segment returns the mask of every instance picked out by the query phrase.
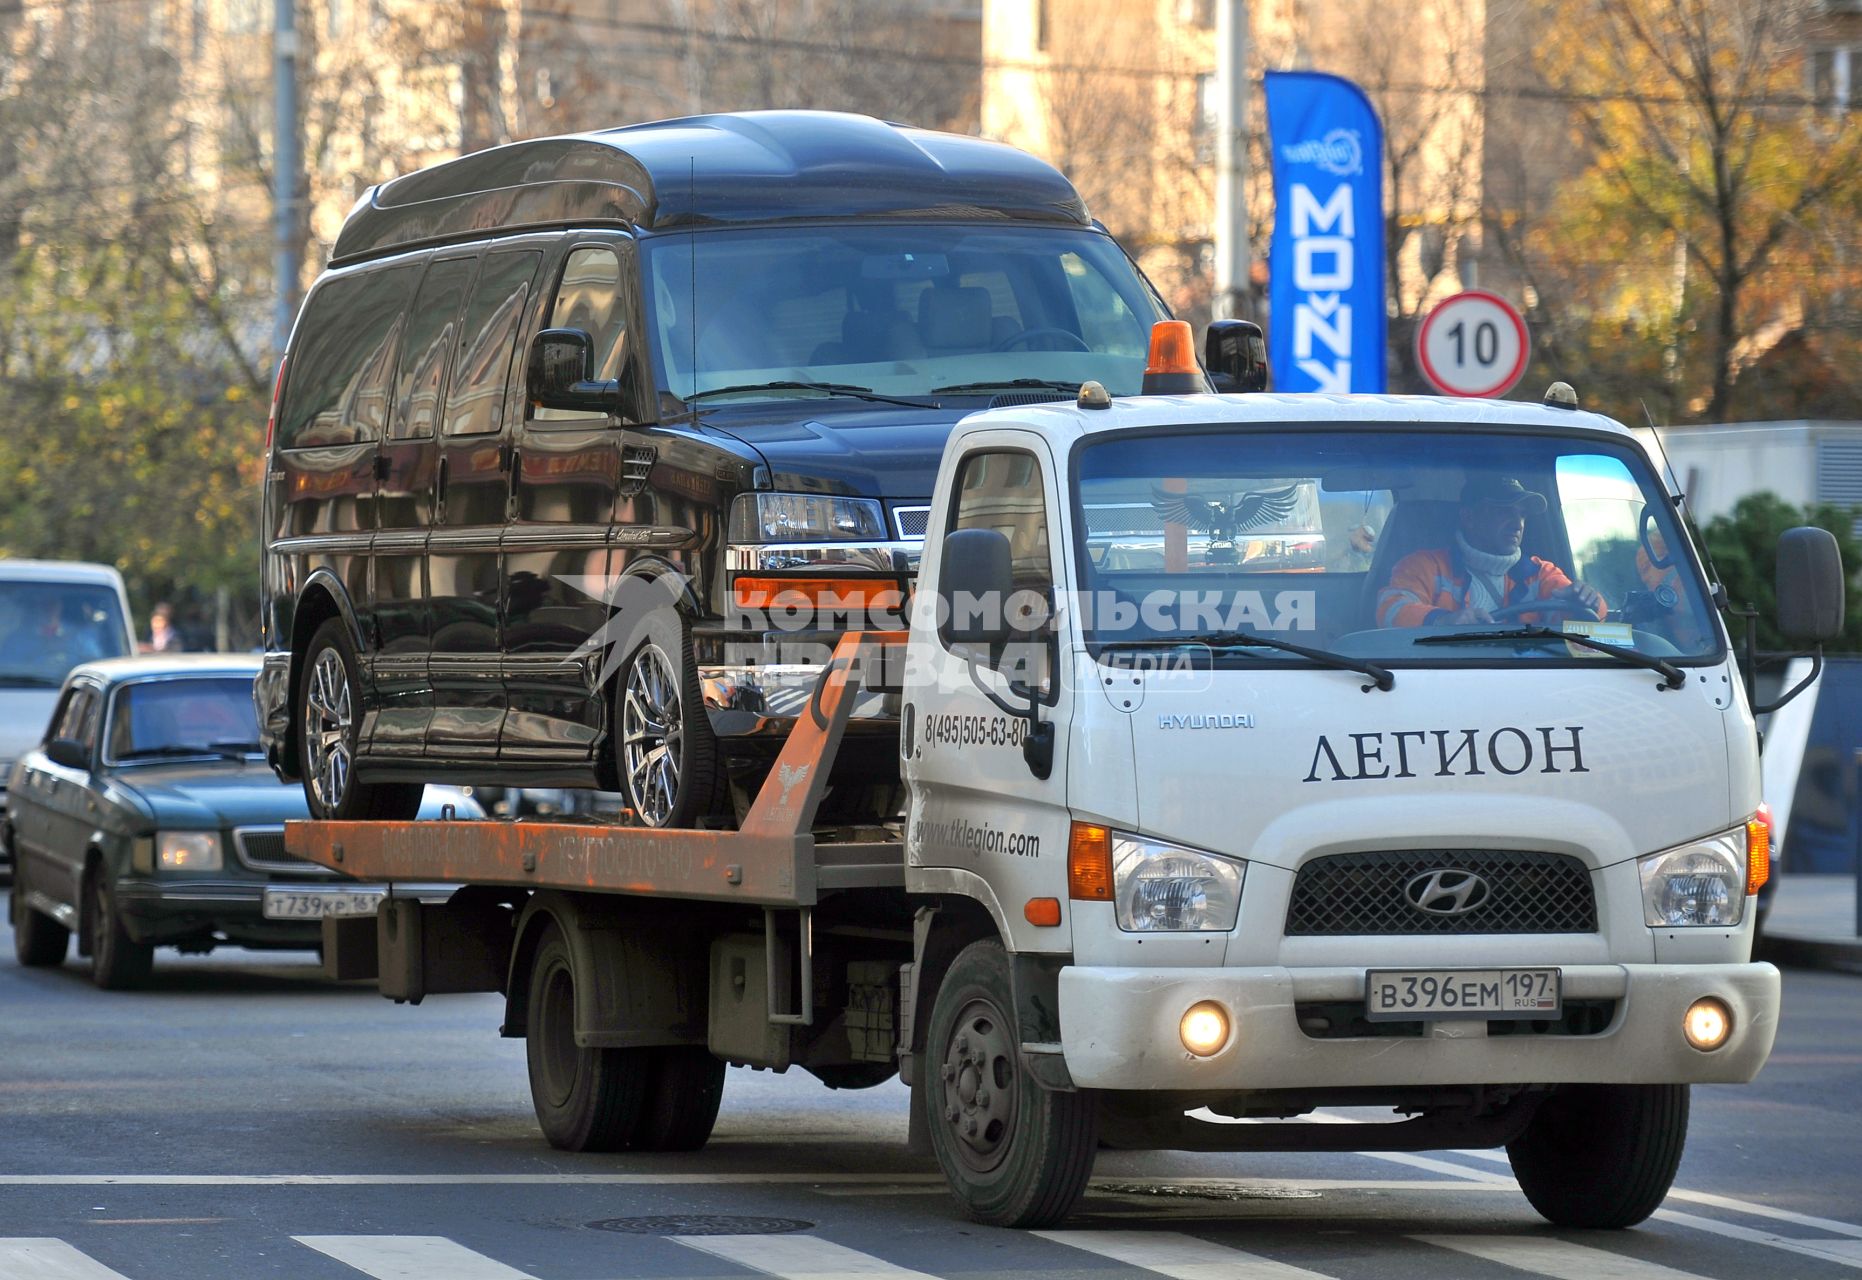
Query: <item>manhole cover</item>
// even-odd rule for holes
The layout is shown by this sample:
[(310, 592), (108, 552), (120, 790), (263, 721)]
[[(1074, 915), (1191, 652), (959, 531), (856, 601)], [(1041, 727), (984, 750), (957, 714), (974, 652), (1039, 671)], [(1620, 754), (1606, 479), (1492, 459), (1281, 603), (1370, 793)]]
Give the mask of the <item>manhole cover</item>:
[(1221, 1183), (1128, 1183), (1095, 1181), (1090, 1188), (1095, 1192), (1125, 1195), (1229, 1201), (1258, 1200), (1298, 1200), (1319, 1198), (1320, 1192), (1311, 1189), (1281, 1185)]
[(806, 1221), (786, 1218), (713, 1215), (679, 1215), (608, 1219), (585, 1224), (592, 1229), (621, 1233), (676, 1236), (746, 1235), (789, 1233), (811, 1229), (815, 1224)]

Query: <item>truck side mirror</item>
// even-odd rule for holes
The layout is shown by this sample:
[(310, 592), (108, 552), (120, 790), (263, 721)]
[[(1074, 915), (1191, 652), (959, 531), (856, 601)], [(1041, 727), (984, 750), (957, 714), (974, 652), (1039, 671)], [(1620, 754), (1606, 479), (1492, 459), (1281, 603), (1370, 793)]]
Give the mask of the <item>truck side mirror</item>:
[(1267, 384), (1268, 365), (1263, 331), (1258, 324), (1247, 320), (1212, 320), (1205, 334), (1205, 366), (1215, 391), (1224, 393), (1265, 391)]
[(579, 329), (546, 329), (537, 334), (531, 346), (527, 375), (528, 396), (539, 407), (574, 411), (607, 412), (619, 406), (619, 384), (617, 380), (593, 380), (593, 345), (589, 334)]
[(1839, 546), (1833, 534), (1819, 527), (1797, 527), (1785, 531), (1779, 538), (1776, 568), (1777, 625), (1782, 634), (1797, 643), (1818, 644), (1835, 639), (1843, 631), (1845, 608), (1845, 582)]
[(54, 763), (66, 768), (82, 770), (88, 770), (91, 764), (90, 753), (81, 742), (66, 738), (55, 738), (48, 742), (44, 749), (45, 756)]
[(997, 530), (976, 528), (953, 531), (945, 536), (937, 586), (943, 614), (939, 632), (945, 643), (983, 646), (994, 654), (1012, 638), (1006, 605), (1013, 592), (1011, 548), (1007, 537)]

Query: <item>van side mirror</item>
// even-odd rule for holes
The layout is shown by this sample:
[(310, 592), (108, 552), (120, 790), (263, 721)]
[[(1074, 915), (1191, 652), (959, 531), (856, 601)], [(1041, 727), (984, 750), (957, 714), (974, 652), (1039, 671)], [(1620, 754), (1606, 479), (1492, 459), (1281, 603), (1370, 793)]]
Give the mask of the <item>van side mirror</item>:
[(1779, 538), (1776, 567), (1777, 624), (1780, 632), (1791, 641), (1817, 645), (1837, 638), (1843, 630), (1845, 610), (1845, 581), (1839, 546), (1833, 534), (1819, 527), (1799, 527), (1786, 530)]
[(546, 329), (536, 335), (530, 350), (527, 377), (528, 397), (542, 408), (574, 411), (609, 412), (619, 407), (619, 384), (617, 380), (593, 380), (593, 344), (589, 334), (579, 329)]
[(1205, 367), (1216, 391), (1222, 393), (1266, 391), (1268, 367), (1264, 336), (1261, 326), (1249, 320), (1212, 320), (1205, 334)]
[(45, 756), (54, 763), (66, 768), (82, 770), (89, 770), (91, 763), (90, 752), (80, 741), (66, 738), (55, 738), (48, 742), (44, 748)]
[(1012, 638), (1006, 605), (1013, 592), (1011, 547), (1008, 538), (998, 530), (977, 528), (953, 531), (945, 536), (938, 580), (938, 590), (942, 607), (941, 636), (945, 643), (984, 646), (993, 654)]

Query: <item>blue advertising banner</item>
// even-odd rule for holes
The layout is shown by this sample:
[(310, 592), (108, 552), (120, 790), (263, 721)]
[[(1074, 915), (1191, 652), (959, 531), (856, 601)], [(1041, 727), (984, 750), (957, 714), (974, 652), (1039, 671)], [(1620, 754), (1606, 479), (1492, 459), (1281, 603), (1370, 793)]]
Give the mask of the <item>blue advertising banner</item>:
[(1276, 208), (1275, 226), (1269, 253), (1269, 360), (1273, 388), (1279, 391), (1384, 392), (1387, 374), (1380, 124), (1371, 103), (1356, 84), (1328, 73), (1267, 71), (1265, 91)]

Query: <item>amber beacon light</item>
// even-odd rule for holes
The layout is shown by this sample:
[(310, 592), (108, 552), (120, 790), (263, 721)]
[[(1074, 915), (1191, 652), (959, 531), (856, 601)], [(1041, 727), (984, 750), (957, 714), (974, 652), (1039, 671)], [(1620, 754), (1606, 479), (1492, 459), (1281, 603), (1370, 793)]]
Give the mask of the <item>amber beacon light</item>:
[(1190, 325), (1184, 321), (1161, 321), (1153, 326), (1149, 352), (1142, 388), (1143, 394), (1191, 394), (1207, 390), (1195, 355), (1193, 333)]

